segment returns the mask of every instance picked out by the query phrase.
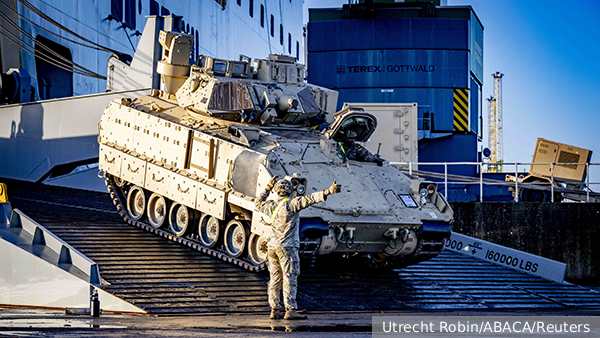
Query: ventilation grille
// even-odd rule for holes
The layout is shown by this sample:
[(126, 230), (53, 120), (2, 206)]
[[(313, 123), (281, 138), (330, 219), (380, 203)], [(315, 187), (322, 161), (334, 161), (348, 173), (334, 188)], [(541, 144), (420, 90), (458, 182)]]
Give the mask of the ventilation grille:
[[(559, 155), (558, 163), (579, 163), (580, 159), (580, 155), (574, 153), (563, 151), (561, 151)], [(561, 167), (563, 167), (574, 170), (577, 170), (577, 165), (561, 165)]]

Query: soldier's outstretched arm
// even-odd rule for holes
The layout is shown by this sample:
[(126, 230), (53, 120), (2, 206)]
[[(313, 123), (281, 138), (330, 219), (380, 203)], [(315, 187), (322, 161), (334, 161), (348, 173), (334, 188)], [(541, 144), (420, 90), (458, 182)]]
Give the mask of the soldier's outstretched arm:
[(267, 201), (270, 191), (273, 187), (278, 177), (279, 176), (275, 175), (271, 179), (264, 190), (256, 201), (255, 204), (255, 208), (259, 211), (270, 216), (275, 208), (275, 203), (272, 201)]
[(313, 193), (307, 196), (296, 197), (290, 201), (290, 207), (291, 211), (296, 213), (305, 208), (313, 204), (325, 201), (328, 195), (341, 192), (341, 185), (336, 184), (335, 180), (332, 185), (327, 189)]

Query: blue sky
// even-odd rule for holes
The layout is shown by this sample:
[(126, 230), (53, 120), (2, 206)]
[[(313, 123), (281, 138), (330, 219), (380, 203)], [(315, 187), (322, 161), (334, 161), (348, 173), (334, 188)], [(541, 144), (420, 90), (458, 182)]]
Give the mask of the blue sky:
[[(499, 71), (505, 74), (503, 81), (503, 139), (504, 162), (530, 162), (538, 137), (593, 150), (595, 154), (591, 161), (600, 163), (600, 0), (493, 0), (448, 0), (448, 5), (471, 5), (484, 26), (484, 98), (491, 97), (493, 90), (492, 73)], [(307, 18), (307, 8), (341, 7), (347, 0), (305, 0), (305, 22)], [(484, 102), (484, 146), (487, 146), (487, 101)]]
[(600, 163), (600, 71), (600, 0), (564, 1), (560, 0), (530, 1), (449, 0), (449, 5), (471, 5), (484, 26), (484, 97), (489, 97), (493, 90), (492, 72), (499, 71), (506, 75), (503, 79), (504, 161), (530, 162), (537, 136), (593, 150), (596, 154), (592, 161)]

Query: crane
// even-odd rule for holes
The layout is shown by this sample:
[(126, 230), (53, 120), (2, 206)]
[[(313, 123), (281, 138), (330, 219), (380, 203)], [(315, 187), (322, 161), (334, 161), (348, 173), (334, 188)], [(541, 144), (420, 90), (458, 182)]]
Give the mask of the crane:
[(497, 72), (491, 75), (494, 77), (494, 95), (487, 99), (488, 103), (488, 128), (489, 136), (488, 140), (489, 144), (489, 149), (491, 150), (490, 159), (488, 166), (488, 172), (502, 172), (503, 153), (502, 116), (502, 78), (504, 74)]

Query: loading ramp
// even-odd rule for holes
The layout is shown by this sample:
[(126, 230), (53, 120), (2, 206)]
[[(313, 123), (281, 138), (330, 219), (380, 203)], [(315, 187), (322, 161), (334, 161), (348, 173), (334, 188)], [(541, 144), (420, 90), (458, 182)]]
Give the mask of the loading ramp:
[[(251, 272), (201, 253), (191, 248), (124, 223), (106, 194), (14, 181), (10, 181), (11, 203), (97, 263), (104, 283), (103, 289), (151, 313), (158, 314), (204, 313), (246, 313), (267, 312), (267, 274)], [(333, 266), (324, 259), (304, 258), (299, 282), (298, 301), (300, 306), (312, 312), (325, 311), (359, 312), (368, 311), (563, 311), (600, 310), (600, 294), (592, 289), (571, 284), (554, 282), (457, 253), (445, 251), (436, 258), (402, 269), (367, 273), (348, 270), (341, 265)]]

